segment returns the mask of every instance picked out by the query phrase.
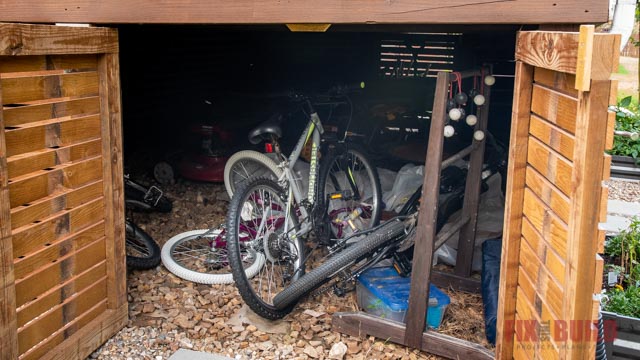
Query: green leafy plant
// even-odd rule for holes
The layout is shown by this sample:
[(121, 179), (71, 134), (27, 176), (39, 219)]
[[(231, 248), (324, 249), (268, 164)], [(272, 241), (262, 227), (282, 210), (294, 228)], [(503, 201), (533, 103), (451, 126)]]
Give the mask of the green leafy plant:
[[(615, 129), (621, 131), (636, 132), (640, 132), (640, 114), (637, 102), (633, 102), (631, 96), (627, 96), (619, 101), (617, 106), (610, 107), (612, 110), (616, 112), (616, 122)], [(633, 140), (629, 137), (615, 136), (613, 147), (610, 151), (611, 155), (630, 156), (637, 160), (635, 161), (640, 163), (640, 140)]]
[(618, 313), (616, 314), (633, 317), (640, 318), (640, 288), (635, 286), (631, 286), (624, 289), (616, 288), (606, 293), (606, 298), (603, 304), (603, 310)]
[(619, 279), (619, 283), (605, 293), (606, 297), (603, 306), (603, 310), (614, 312), (625, 316), (640, 317), (640, 266), (638, 257), (640, 254), (640, 218), (634, 216), (628, 229), (621, 231), (618, 235), (608, 240), (605, 246), (605, 254), (617, 260), (616, 264), (609, 265), (609, 270), (620, 274)]
[(640, 254), (640, 218), (634, 216), (628, 229), (622, 231), (617, 235), (609, 240), (605, 247), (605, 254), (615, 258), (619, 259), (619, 267), (624, 270), (624, 274), (623, 278), (629, 286), (636, 286), (640, 279), (640, 266), (638, 257)]

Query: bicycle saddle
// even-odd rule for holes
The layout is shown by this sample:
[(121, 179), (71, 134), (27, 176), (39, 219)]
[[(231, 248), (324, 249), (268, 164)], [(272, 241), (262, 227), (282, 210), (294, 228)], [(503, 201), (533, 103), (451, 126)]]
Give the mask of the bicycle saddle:
[(279, 138), (282, 137), (282, 132), (280, 124), (282, 117), (280, 114), (276, 114), (255, 128), (250, 131), (248, 137), (251, 144), (259, 144), (266, 137), (264, 136), (272, 134)]

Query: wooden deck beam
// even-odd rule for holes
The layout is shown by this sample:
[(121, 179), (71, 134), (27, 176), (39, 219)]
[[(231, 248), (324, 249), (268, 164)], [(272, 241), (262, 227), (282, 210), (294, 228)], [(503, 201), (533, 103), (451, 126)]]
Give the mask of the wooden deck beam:
[(319, 3), (313, 0), (301, 0), (292, 2), (241, 0), (234, 1), (214, 0), (139, 0), (135, 1), (121, 0), (63, 0), (55, 1), (23, 0), (4, 0), (0, 6), (0, 21), (40, 23), (54, 23), (58, 22), (103, 24), (126, 23), (270, 24), (301, 23), (364, 24), (538, 24), (602, 23), (608, 21), (608, 2), (599, 0), (451, 0), (445, 3), (436, 0), (406, 1), (366, 0), (329, 0)]

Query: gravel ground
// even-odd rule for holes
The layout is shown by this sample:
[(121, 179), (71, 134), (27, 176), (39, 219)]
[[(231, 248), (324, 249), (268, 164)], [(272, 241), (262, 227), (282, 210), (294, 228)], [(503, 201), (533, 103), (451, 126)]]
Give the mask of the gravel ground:
[(616, 180), (610, 179), (607, 183), (609, 187), (609, 199), (616, 200), (621, 200), (631, 202), (640, 202), (640, 181), (624, 180)]
[[(359, 339), (331, 331), (331, 314), (341, 311), (353, 311), (358, 309), (354, 292), (339, 298), (331, 293), (302, 301), (292, 313), (279, 322), (267, 322), (247, 311), (234, 285), (199, 285), (176, 277), (161, 266), (147, 271), (131, 271), (128, 275), (129, 324), (89, 357), (96, 359), (166, 359), (180, 348), (209, 352), (241, 359), (439, 359), (434, 356), (375, 338)], [(162, 188), (174, 202), (174, 210), (168, 214), (149, 213), (135, 214), (133, 220), (153, 237), (162, 246), (171, 236), (188, 230), (212, 227), (223, 222), (229, 200), (222, 185), (180, 181), (176, 184)], [(442, 289), (450, 295), (451, 302), (439, 331), (490, 347), (484, 336), (482, 309), (482, 300), (479, 295), (460, 293)], [(243, 316), (249, 319), (249, 324), (237, 319)]]

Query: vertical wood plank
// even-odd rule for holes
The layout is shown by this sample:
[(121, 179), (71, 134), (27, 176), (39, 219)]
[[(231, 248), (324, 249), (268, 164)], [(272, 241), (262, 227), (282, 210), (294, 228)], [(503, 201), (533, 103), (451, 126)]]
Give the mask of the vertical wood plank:
[(405, 340), (406, 345), (415, 348), (421, 348), (422, 334), (425, 327), (426, 311), (435, 238), (438, 207), (437, 201), (431, 201), (438, 198), (443, 149), (443, 138), (447, 96), (449, 84), (449, 74), (444, 72), (438, 72), (434, 100), (432, 119), (431, 123), (425, 168), (431, 170), (426, 172), (423, 181), (422, 193), (418, 218), (418, 227), (415, 241), (409, 301), (408, 307)]
[[(10, 205), (9, 196), (7, 154), (5, 135), (5, 126), (3, 118), (3, 112), (0, 107), (0, 285), (1, 289), (0, 298), (0, 351), (3, 357), (10, 359), (18, 358), (17, 328), (17, 318), (15, 294), (15, 285), (13, 257), (13, 250), (11, 232)], [(0, 104), (2, 104), (2, 88), (0, 84)]]
[(481, 141), (472, 140), (475, 147), (470, 156), (469, 167), (465, 189), (462, 218), (467, 218), (470, 220), (460, 229), (457, 253), (457, 257), (455, 271), (455, 275), (469, 277), (471, 272), (474, 248), (481, 183), (481, 177), (486, 140), (486, 131), (488, 123), (488, 118), (491, 94), (491, 86), (485, 86), (484, 89), (486, 102), (483, 106), (479, 108), (479, 120), (474, 129), (474, 131), (482, 130), (485, 134), (485, 139)]
[(510, 138), (509, 158), (505, 206), (505, 220), (503, 234), (497, 322), (496, 347), (496, 359), (512, 359), (514, 355), (513, 326), (515, 319), (516, 297), (516, 289), (518, 281), (518, 274), (520, 243), (521, 239), (528, 142), (532, 88), (534, 67), (520, 61), (516, 62), (516, 79), (512, 112), (512, 124)]
[(576, 71), (576, 78), (575, 89), (582, 91), (589, 91), (591, 80), (591, 72), (593, 55), (594, 39), (595, 27), (592, 25), (584, 25), (580, 27)]
[(106, 234), (107, 272), (109, 276), (107, 284), (108, 294), (108, 308), (115, 310), (127, 304), (126, 297), (126, 277), (125, 250), (124, 246), (125, 238), (124, 195), (123, 174), (122, 131), (120, 93), (119, 66), (117, 54), (105, 54), (100, 57), (99, 62), (102, 134), (103, 134), (103, 166), (105, 209)]
[[(596, 272), (594, 257), (598, 249), (598, 223), (600, 215), (600, 207), (602, 180), (603, 156), (605, 148), (607, 122), (601, 119), (606, 119), (611, 86), (611, 82), (606, 80), (592, 80), (589, 92), (579, 94), (580, 104), (577, 121), (574, 157), (574, 169), (572, 175), (572, 205), (570, 210), (566, 277), (569, 279), (565, 288), (565, 315), (567, 319), (592, 321), (592, 298), (596, 280), (593, 276)], [(570, 337), (567, 344), (567, 358), (575, 359), (592, 358), (594, 349), (588, 340), (575, 341)]]

